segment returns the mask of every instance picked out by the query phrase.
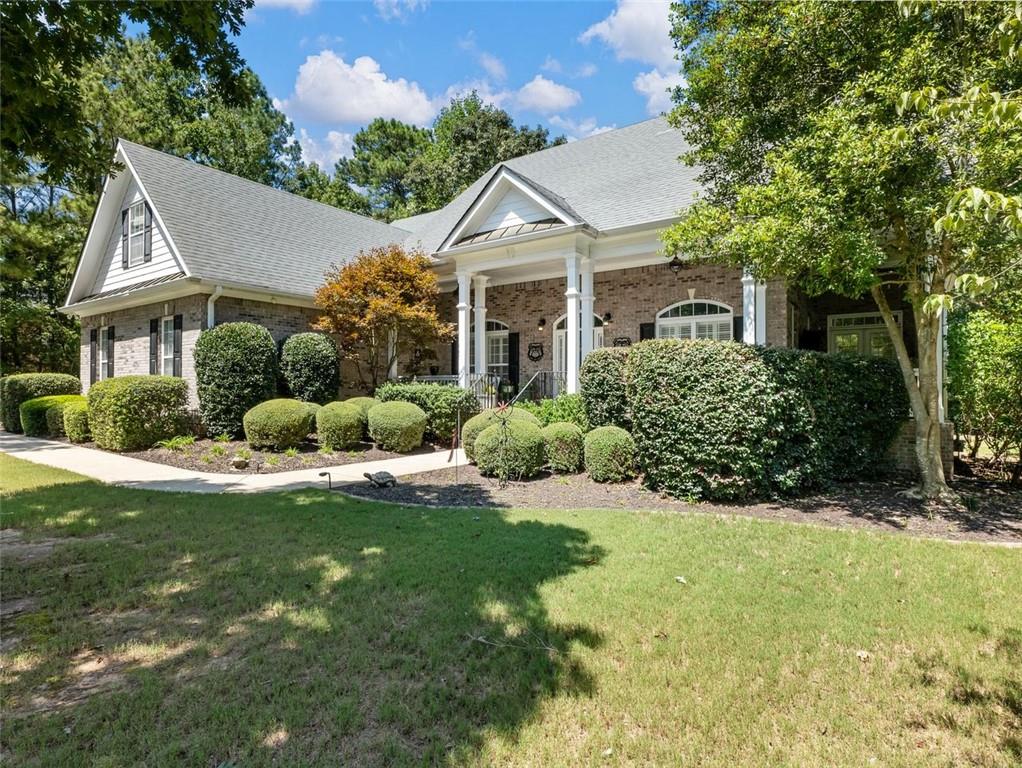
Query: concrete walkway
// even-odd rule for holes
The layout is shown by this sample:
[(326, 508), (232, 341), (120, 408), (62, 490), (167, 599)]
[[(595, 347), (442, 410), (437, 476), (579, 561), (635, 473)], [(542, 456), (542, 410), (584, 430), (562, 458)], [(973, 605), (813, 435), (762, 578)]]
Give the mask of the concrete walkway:
[(466, 464), (464, 453), (459, 449), (453, 457), (449, 450), (376, 461), (264, 474), (243, 474), (209, 473), (179, 468), (61, 442), (0, 432), (0, 451), (21, 459), (69, 471), (113, 485), (150, 490), (194, 492), (201, 493), (282, 491), (313, 487), (326, 488), (326, 478), (318, 476), (322, 472), (329, 472), (334, 484), (364, 479), (364, 472), (388, 471), (397, 477)]

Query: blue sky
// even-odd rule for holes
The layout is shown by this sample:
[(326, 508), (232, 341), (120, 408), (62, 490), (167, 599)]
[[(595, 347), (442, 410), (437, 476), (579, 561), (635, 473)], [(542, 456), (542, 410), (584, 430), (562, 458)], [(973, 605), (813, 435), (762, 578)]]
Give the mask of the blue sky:
[(519, 123), (542, 124), (573, 139), (642, 120), (668, 108), (667, 86), (680, 81), (668, 33), (668, 2), (643, 0), (608, 2), (444, 2), (424, 0), (372, 0), (368, 2), (340, 2), (336, 0), (258, 0), (237, 42), (248, 64), (258, 73), (280, 109), (293, 121), (306, 157), (330, 168), (339, 156), (350, 153), (351, 135), (377, 115), (427, 126), (450, 97), (476, 89), (488, 100), (509, 111)]

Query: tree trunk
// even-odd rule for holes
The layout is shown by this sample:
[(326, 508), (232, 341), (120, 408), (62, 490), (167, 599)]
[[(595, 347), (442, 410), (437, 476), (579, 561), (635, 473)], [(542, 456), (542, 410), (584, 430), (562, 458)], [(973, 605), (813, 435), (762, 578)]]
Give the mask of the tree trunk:
[(940, 315), (928, 315), (918, 308), (914, 312), (919, 356), (917, 378), (905, 346), (903, 336), (879, 284), (871, 290), (892, 342), (907, 391), (915, 424), (915, 451), (920, 477), (920, 490), (924, 498), (938, 498), (950, 494), (941, 459), (941, 435), (939, 389), (937, 381), (938, 350), (937, 339), (940, 333)]

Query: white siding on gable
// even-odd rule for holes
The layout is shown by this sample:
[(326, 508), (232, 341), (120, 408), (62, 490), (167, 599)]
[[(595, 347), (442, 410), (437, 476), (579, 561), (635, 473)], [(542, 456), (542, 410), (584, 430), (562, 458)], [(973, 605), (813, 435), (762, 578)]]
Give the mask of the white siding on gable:
[(493, 209), (481, 225), (477, 228), (476, 232), (485, 232), (516, 225), (552, 218), (551, 212), (517, 189), (510, 189), (496, 204)]
[(154, 214), (152, 224), (152, 259), (148, 262), (137, 264), (127, 269), (122, 268), (121, 241), (121, 211), (143, 198), (141, 191), (136, 182), (131, 180), (116, 216), (114, 225), (108, 234), (103, 259), (93, 286), (88, 295), (114, 290), (156, 278), (185, 271), (172, 253)]

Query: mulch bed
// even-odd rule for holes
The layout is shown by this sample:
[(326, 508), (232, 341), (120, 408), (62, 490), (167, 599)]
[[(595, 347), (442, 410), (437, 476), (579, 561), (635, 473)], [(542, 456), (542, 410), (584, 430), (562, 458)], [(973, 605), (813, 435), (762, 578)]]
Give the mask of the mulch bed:
[[(203, 439), (178, 450), (158, 448), (118, 454), (144, 460), (197, 471), (240, 474), (271, 473), (382, 460), (423, 453), (431, 453), (438, 449), (427, 444), (414, 451), (402, 454), (381, 450), (369, 443), (363, 443), (349, 450), (321, 454), (316, 443), (308, 441), (299, 446), (297, 455), (289, 456), (282, 452), (258, 451), (250, 449), (246, 441), (215, 442), (209, 439)], [(232, 458), (240, 452), (244, 455), (250, 452), (248, 468), (237, 469), (232, 466)], [(87, 447), (97, 447), (90, 443)]]
[(589, 508), (735, 515), (816, 524), (833, 527), (879, 530), (924, 537), (968, 541), (1008, 542), (1022, 547), (1022, 487), (980, 479), (957, 479), (952, 485), (963, 501), (954, 505), (928, 505), (902, 494), (909, 484), (903, 480), (894, 479), (839, 484), (825, 492), (802, 498), (743, 504), (688, 503), (645, 490), (638, 481), (615, 484), (596, 484), (584, 474), (568, 475), (545, 474), (529, 481), (513, 482), (502, 488), (495, 479), (482, 477), (473, 465), (456, 469), (437, 470), (399, 479), (395, 488), (376, 489), (363, 482), (345, 485), (342, 491), (362, 498), (439, 507), (481, 507), (571, 509)]

